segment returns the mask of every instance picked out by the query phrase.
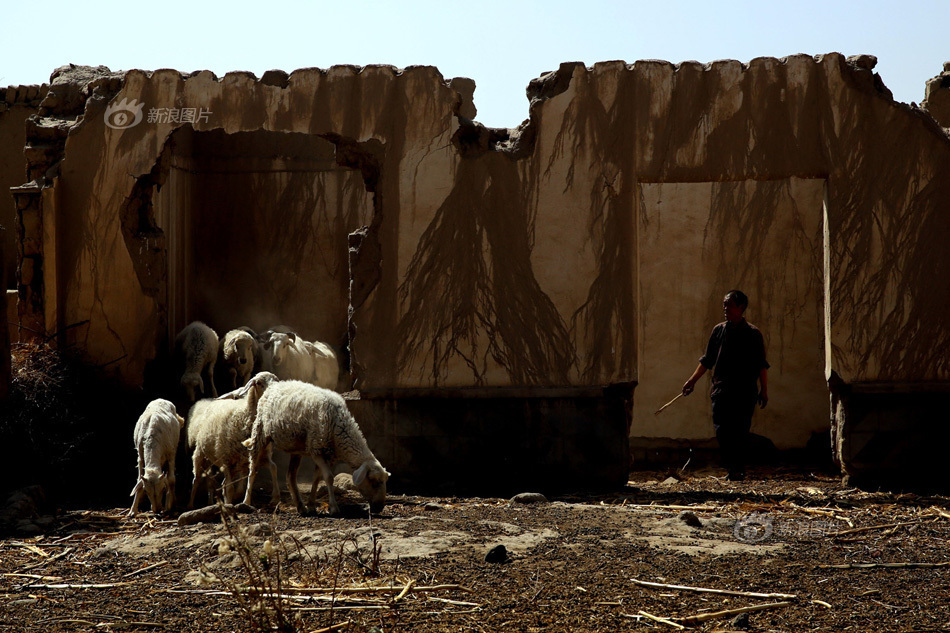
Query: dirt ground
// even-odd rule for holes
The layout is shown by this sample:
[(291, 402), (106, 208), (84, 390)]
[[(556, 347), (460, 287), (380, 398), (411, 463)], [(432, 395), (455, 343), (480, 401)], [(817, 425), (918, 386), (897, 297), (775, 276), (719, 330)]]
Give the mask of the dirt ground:
[[(276, 624), (288, 631), (412, 632), (459, 631), (577, 632), (694, 630), (703, 631), (950, 631), (950, 496), (866, 491), (845, 487), (837, 477), (796, 468), (754, 470), (747, 482), (731, 483), (715, 468), (689, 472), (634, 472), (627, 487), (612, 494), (556, 497), (531, 503), (491, 498), (435, 498), (393, 495), (384, 512), (368, 518), (357, 494), (344, 491), (342, 517), (327, 517), (325, 497), (313, 516), (302, 517), (285, 501), (277, 508), (189, 526), (147, 513), (129, 519), (124, 508), (60, 512), (41, 535), (0, 540), (0, 631), (262, 631)], [(747, 607), (764, 607), (743, 613), (714, 614)], [(668, 585), (715, 590), (703, 592)], [(249, 593), (248, 585), (266, 588)]]

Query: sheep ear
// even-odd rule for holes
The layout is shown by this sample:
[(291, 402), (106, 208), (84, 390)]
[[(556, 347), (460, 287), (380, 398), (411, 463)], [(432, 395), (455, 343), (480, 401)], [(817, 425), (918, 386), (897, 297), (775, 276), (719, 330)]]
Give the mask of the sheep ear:
[(136, 484), (132, 490), (130, 494), (130, 497), (134, 497), (138, 491), (140, 491), (143, 487), (143, 480), (139, 479)]
[(240, 388), (221, 395), (215, 399), (218, 400), (226, 400), (231, 399), (235, 400), (243, 398), (254, 385), (254, 381), (250, 380), (244, 386)]
[(291, 332), (287, 333), (288, 336), (292, 342), (296, 342), (297, 337), (295, 333)]
[(362, 484), (365, 480), (367, 475), (367, 466), (364, 462), (357, 470), (353, 472), (352, 478), (354, 484), (358, 486)]

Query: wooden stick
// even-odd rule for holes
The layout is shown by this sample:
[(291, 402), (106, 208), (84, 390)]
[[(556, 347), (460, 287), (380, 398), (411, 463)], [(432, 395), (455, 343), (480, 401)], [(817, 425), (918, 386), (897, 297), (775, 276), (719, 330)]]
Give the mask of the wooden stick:
[(150, 565), (135, 571), (128, 573), (121, 577), (125, 578), (135, 576), (165, 565), (168, 564), (168, 561), (161, 561), (161, 562)]
[(657, 415), (665, 409), (671, 405), (678, 399), (683, 396), (682, 392), (675, 397), (667, 403), (655, 411), (655, 415)]
[(903, 522), (877, 525), (851, 529), (838, 532), (832, 535), (835, 538), (846, 535), (896, 527), (900, 527), (919, 523), (919, 521), (913, 521), (909, 522)]
[(291, 610), (295, 612), (315, 612), (338, 611), (351, 610), (349, 611), (368, 610), (387, 610), (391, 608), (389, 605), (377, 605), (355, 606), (344, 606), (334, 605), (336, 606), (324, 607), (290, 607)]
[(113, 588), (133, 584), (128, 582), (121, 582), (123, 583), (99, 584), (36, 584), (28, 585), (24, 588), (35, 589), (94, 589)]
[(834, 565), (830, 564), (821, 564), (817, 567), (832, 569), (851, 569), (886, 568), (930, 568), (950, 566), (950, 561), (945, 562), (932, 563), (922, 562), (908, 562), (886, 563), (858, 563)]
[(631, 582), (643, 586), (654, 588), (671, 589), (704, 593), (711, 593), (725, 595), (748, 597), (767, 599), (782, 599), (797, 600), (798, 596), (793, 594), (775, 593), (762, 593), (737, 591), (697, 587), (666, 584), (643, 581), (636, 579), (631, 579)]
[(315, 630), (309, 633), (329, 633), (340, 630), (349, 626), (353, 621), (346, 621), (341, 623), (328, 627)]
[(824, 607), (830, 609), (833, 607), (830, 603), (820, 600), (814, 599), (810, 601), (810, 602)]
[[(405, 590), (405, 585), (401, 586), (384, 586), (321, 588), (309, 588), (305, 587), (297, 588), (285, 588), (285, 593), (307, 594), (332, 593), (340, 594), (373, 593), (400, 592)], [(460, 585), (438, 585), (434, 586), (412, 586), (412, 592), (427, 592), (457, 590), (471, 593), (472, 590)]]
[(426, 599), (429, 601), (433, 601), (445, 603), (457, 606), (465, 606), (478, 607), (482, 606), (481, 604), (469, 602), (452, 600), (433, 596), (430, 596)]
[(622, 507), (629, 508), (664, 509), (673, 510), (709, 511), (715, 511), (722, 510), (722, 507), (708, 506), (671, 505), (647, 504), (627, 504)]
[(699, 614), (675, 619), (684, 624), (694, 624), (720, 618), (729, 617), (743, 613), (788, 607), (792, 605), (792, 602), (784, 601), (786, 602), (769, 603), (715, 612)]
[(671, 626), (678, 629), (685, 629), (685, 626), (679, 624), (670, 620), (657, 616), (651, 614), (642, 610), (638, 610), (638, 614), (648, 618), (648, 619)]
[(936, 506), (932, 506), (931, 511), (932, 511), (938, 515), (945, 518), (950, 519), (950, 513)]
[(416, 580), (409, 580), (406, 584), (402, 591), (394, 598), (394, 602), (401, 600), (412, 588)]

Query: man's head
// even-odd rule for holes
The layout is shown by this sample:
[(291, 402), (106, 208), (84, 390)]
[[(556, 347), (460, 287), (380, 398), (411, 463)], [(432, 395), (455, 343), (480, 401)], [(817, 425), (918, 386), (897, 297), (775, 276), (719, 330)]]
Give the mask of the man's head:
[(726, 320), (732, 322), (737, 322), (741, 320), (745, 311), (748, 306), (748, 297), (742, 291), (733, 289), (726, 293), (723, 300), (723, 309)]

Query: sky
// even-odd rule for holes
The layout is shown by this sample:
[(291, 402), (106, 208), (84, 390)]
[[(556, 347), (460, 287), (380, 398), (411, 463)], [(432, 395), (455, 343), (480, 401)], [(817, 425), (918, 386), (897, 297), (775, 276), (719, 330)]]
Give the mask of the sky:
[(489, 0), (372, 0), (232, 2), (68, 2), (53, 0), (41, 3), (13, 2), (0, 13), (4, 44), (0, 57), (0, 86), (45, 83), (54, 69), (64, 64), (104, 65), (113, 70), (173, 68), (185, 72), (208, 69), (220, 76), (231, 70), (251, 71), (259, 77), (266, 71), (351, 64), (429, 65), (438, 67), (445, 79), (463, 75), (476, 81), (477, 120), (488, 127), (515, 127), (528, 116), (528, 102), (524, 92), (529, 81), (569, 60), (592, 65), (598, 61), (653, 59), (670, 61), (736, 59), (745, 63), (757, 57), (839, 52), (845, 55), (870, 54), (878, 57), (877, 71), (898, 101), (918, 103), (924, 99), (925, 81), (940, 74), (950, 52), (945, 30), (950, 22), (950, 3), (946, 0), (895, 0), (774, 2), (723, 1)]

